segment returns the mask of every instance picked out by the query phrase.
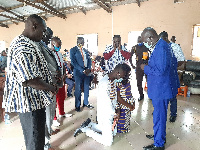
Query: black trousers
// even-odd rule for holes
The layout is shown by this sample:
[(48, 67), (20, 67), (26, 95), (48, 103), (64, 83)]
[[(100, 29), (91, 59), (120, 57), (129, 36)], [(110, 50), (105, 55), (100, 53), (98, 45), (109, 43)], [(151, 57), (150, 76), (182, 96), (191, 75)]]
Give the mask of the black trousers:
[(144, 74), (144, 71), (139, 67), (137, 67), (136, 70), (136, 75), (137, 85), (140, 96), (140, 97), (144, 96), (143, 91), (142, 83)]
[(44, 150), (45, 140), (45, 123), (46, 119), (45, 108), (43, 108), (32, 112), (20, 113), (19, 112), (19, 116), (23, 132), (25, 141), (26, 149), (27, 150)]

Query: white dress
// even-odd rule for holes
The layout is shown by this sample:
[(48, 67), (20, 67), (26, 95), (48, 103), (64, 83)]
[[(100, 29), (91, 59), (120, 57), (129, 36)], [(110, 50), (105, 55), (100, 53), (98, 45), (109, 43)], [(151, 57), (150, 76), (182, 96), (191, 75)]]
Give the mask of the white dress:
[[(109, 75), (106, 75), (100, 80), (98, 86), (97, 105), (97, 118), (98, 124), (91, 122), (87, 127), (83, 129), (83, 132), (86, 132), (86, 135), (93, 138), (93, 139), (102, 144), (106, 146), (111, 146), (113, 141), (113, 137), (116, 133), (116, 130), (112, 131), (112, 126), (115, 109), (117, 102), (116, 86), (111, 86), (116, 84), (110, 82), (108, 76)], [(113, 95), (113, 96), (111, 99), (110, 96)], [(99, 133), (97, 132), (101, 132), (101, 134)]]

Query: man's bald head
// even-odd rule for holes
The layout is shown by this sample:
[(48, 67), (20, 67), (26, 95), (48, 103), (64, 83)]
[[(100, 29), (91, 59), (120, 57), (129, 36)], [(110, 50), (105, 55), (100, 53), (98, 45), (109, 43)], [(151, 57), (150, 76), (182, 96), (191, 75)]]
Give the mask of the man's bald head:
[(149, 27), (148, 27), (144, 29), (141, 35), (142, 41), (143, 42), (148, 43), (148, 45), (153, 45), (157, 42), (159, 38), (157, 33), (153, 28)]
[(35, 14), (31, 15), (30, 15), (25, 22), (26, 25), (29, 25), (33, 23), (42, 24), (44, 21), (41, 17)]
[(30, 15), (25, 22), (25, 28), (22, 34), (32, 40), (37, 42), (41, 41), (43, 36), (43, 32), (47, 31), (46, 30), (46, 24), (44, 20), (39, 16), (35, 14), (31, 15)]

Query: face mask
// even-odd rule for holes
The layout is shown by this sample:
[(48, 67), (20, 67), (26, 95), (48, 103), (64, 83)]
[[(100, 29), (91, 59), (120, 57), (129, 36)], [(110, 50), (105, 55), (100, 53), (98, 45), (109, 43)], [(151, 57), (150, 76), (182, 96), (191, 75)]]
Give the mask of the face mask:
[(121, 79), (115, 79), (114, 82), (117, 83), (118, 83), (123, 81), (123, 78), (119, 78)]
[(137, 44), (141, 47), (143, 44), (144, 43), (139, 43)]
[(77, 44), (79, 45), (77, 46), (81, 48), (83, 45), (81, 44)]
[(54, 46), (54, 48), (56, 51), (56, 52), (60, 51), (61, 47), (58, 47)]
[(152, 47), (152, 44), (150, 45), (149, 46), (147, 42), (143, 42), (145, 46), (149, 49)]

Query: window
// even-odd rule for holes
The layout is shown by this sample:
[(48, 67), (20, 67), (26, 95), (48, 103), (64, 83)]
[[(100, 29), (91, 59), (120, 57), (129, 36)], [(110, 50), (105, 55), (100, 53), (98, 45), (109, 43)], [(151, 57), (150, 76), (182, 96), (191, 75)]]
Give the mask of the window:
[(85, 44), (84, 42), (84, 48), (86, 48), (90, 53), (91, 51), (92, 55), (98, 55), (98, 34), (83, 34), (81, 35), (77, 35), (77, 37), (83, 37), (84, 39)]
[(0, 53), (4, 50), (6, 50), (5, 45), (5, 41), (0, 41)]
[(194, 25), (193, 28), (193, 45), (192, 56), (197, 57), (199, 57), (200, 59), (200, 24), (196, 24), (198, 25)]
[[(136, 45), (138, 40), (138, 36), (141, 36), (142, 31), (132, 31), (128, 33), (128, 39), (127, 50), (130, 51), (131, 51), (132, 47)], [(136, 64), (136, 55), (133, 55), (132, 58), (132, 62), (135, 67)]]
[(137, 44), (138, 36), (141, 36), (142, 31), (132, 31), (128, 33), (128, 41), (127, 48), (130, 52), (131, 50), (131, 48)]

